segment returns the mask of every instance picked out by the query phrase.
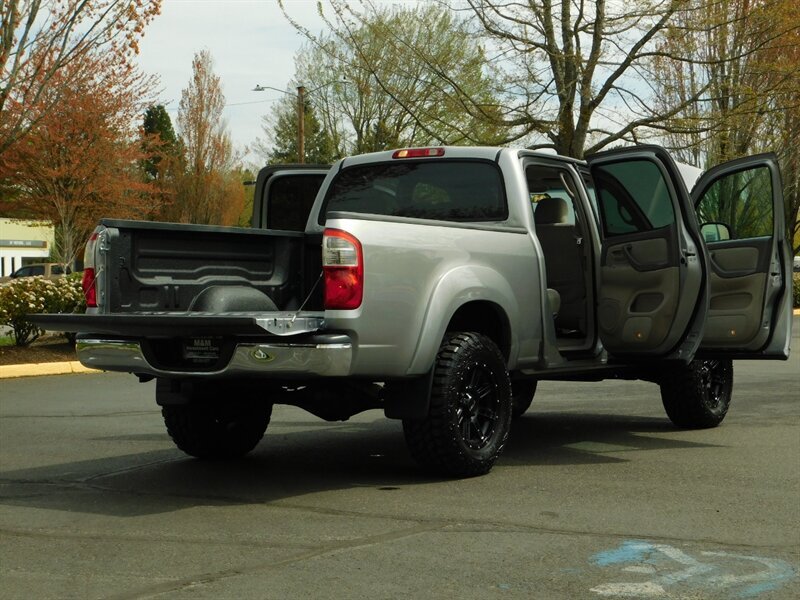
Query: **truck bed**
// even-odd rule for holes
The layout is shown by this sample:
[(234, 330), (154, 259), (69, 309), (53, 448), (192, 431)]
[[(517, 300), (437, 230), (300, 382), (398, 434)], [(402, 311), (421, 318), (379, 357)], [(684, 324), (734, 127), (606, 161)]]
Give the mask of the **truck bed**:
[[(107, 268), (100, 292), (105, 294), (104, 314), (197, 311), (204, 311), (205, 307), (197, 300), (201, 292), (213, 286), (245, 286), (253, 288), (269, 297), (279, 311), (299, 309), (319, 275), (319, 243), (303, 233), (295, 232), (212, 226), (113, 220), (104, 220), (100, 223), (108, 229), (104, 249)], [(315, 301), (311, 298), (309, 308), (314, 308)], [(309, 244), (315, 251), (307, 252)]]

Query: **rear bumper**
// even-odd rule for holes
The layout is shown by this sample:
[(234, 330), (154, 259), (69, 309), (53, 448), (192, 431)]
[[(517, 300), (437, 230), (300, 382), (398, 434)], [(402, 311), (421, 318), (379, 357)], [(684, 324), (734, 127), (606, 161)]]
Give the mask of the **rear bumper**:
[(164, 377), (191, 377), (206, 378), (229, 377), (249, 377), (290, 378), (346, 376), (350, 374), (353, 355), (353, 343), (347, 336), (336, 334), (322, 334), (298, 343), (262, 342), (237, 344), (230, 359), (224, 367), (206, 371), (202, 366), (190, 369), (177, 369), (150, 364), (139, 341), (90, 338), (77, 339), (76, 348), (78, 358), (83, 365), (95, 369), (126, 372)]

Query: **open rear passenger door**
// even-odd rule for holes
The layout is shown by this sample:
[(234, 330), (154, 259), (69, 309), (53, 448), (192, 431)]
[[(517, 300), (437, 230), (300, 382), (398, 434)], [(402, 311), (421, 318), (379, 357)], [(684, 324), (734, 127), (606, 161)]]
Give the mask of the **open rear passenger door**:
[(711, 169), (699, 179), (691, 193), (710, 261), (710, 286), (708, 315), (698, 355), (707, 358), (741, 358), (784, 359), (788, 357), (791, 334), (792, 308), (790, 247), (785, 235), (782, 185), (777, 160), (774, 154), (764, 154), (728, 162)]
[(316, 196), (330, 168), (325, 165), (276, 165), (263, 168), (259, 171), (255, 186), (251, 228), (286, 230), (291, 231), (304, 231)]
[(665, 150), (656, 146), (638, 146), (593, 155), (587, 159), (595, 186), (602, 239), (599, 266), (597, 312), (598, 334), (608, 354), (627, 358), (692, 360), (701, 340), (707, 303), (707, 262), (692, 203), (677, 166)]

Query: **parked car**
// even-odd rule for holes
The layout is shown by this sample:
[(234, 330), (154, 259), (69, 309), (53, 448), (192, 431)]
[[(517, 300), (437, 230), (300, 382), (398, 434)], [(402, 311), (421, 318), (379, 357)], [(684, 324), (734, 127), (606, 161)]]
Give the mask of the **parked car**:
[(36, 263), (23, 266), (13, 272), (10, 277), (13, 279), (25, 277), (40, 276), (49, 277), (59, 277), (72, 272), (68, 265), (65, 270), (64, 264), (56, 263)]

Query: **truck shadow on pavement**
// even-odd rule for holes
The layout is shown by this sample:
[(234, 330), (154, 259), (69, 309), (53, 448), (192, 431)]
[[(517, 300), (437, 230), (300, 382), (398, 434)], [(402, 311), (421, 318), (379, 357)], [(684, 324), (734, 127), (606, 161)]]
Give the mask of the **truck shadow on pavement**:
[[(135, 516), (164, 513), (199, 506), (263, 504), (324, 492), (366, 487), (388, 492), (412, 485), (481, 485), (482, 478), (455, 482), (427, 474), (413, 463), (406, 449), (400, 422), (378, 419), (373, 422), (323, 423), (316, 421), (273, 422), (264, 440), (248, 457), (234, 461), (202, 461), (190, 458), (173, 448), (168, 437), (149, 434), (122, 436), (130, 443), (146, 443), (149, 448), (161, 438), (166, 448), (0, 473), (0, 504), (115, 516)], [(506, 450), (489, 478), (508, 476), (509, 469), (564, 466), (564, 477), (571, 477), (569, 466), (630, 461), (625, 452), (712, 446), (680, 436), (663, 418), (565, 413), (529, 414), (516, 421)], [(119, 446), (118, 437), (99, 438)]]
[(680, 432), (665, 418), (595, 414), (555, 413), (538, 414), (534, 412), (522, 416), (513, 424), (509, 444), (501, 460), (504, 465), (559, 465), (563, 466), (602, 463), (626, 462), (632, 460), (623, 453), (634, 451), (710, 447), (714, 445), (685, 439), (689, 437), (702, 438), (695, 432)]

